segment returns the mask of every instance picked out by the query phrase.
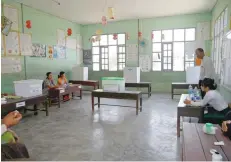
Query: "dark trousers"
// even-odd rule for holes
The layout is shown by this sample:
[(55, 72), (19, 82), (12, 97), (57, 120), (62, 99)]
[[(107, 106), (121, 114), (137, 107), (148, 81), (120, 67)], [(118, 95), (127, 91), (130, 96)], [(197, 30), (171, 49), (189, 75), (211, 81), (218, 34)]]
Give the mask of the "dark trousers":
[(6, 144), (2, 144), (1, 147), (1, 155), (2, 161), (5, 161), (15, 159), (24, 159), (29, 158), (29, 154), (27, 149), (25, 145), (20, 143), (8, 143)]
[(202, 99), (203, 99), (206, 93), (205, 92), (201, 90), (202, 80), (199, 80), (199, 88), (201, 92), (201, 95)]

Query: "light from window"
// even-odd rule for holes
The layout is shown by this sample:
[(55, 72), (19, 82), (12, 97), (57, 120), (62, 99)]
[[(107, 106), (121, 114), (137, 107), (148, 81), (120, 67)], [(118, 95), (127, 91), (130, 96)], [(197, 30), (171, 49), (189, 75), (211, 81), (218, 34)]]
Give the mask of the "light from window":
[(92, 54), (99, 54), (99, 47), (92, 47)]
[[(99, 41), (94, 41), (93, 43), (92, 41), (92, 46), (99, 46)], [(95, 40), (96, 38), (96, 36), (91, 37)]]
[(93, 56), (92, 60), (93, 58), (93, 62), (98, 62), (99, 64), (99, 55), (91, 55)]
[(175, 29), (174, 32), (174, 41), (184, 41), (184, 29)]
[(161, 62), (153, 62), (153, 71), (161, 71)]
[(221, 24), (220, 25), (222, 26), (220, 27), (223, 32), (224, 28), (224, 12), (222, 12), (221, 17)]
[(224, 12), (224, 28), (227, 27), (228, 23), (228, 8), (226, 8)]
[(125, 44), (125, 34), (118, 34), (118, 45), (120, 45)]
[(161, 31), (153, 31), (153, 42), (161, 42)]
[(163, 70), (172, 70), (172, 43), (163, 43)]
[(173, 54), (174, 58), (173, 56), (173, 70), (176, 71), (184, 71), (184, 53), (185, 55), (184, 50), (184, 42), (174, 42), (173, 45), (173, 50), (174, 48)]
[(93, 63), (93, 71), (99, 71), (99, 63)]
[(117, 46), (109, 46), (109, 71), (117, 71)]
[(191, 29), (186, 29), (185, 32), (185, 41), (195, 41), (195, 28), (189, 28)]
[(101, 47), (103, 45), (108, 45), (108, 42), (107, 37), (108, 39), (107, 35), (101, 35), (100, 39), (101, 37), (100, 42)]
[(153, 52), (161, 52), (161, 43), (153, 43)]
[(113, 37), (114, 37), (113, 34), (109, 34), (111, 35), (108, 35), (109, 43), (109, 45), (116, 45), (117, 44), (117, 40), (114, 40)]
[(173, 38), (173, 31), (171, 30), (163, 30), (162, 33), (162, 41), (165, 42), (172, 42)]

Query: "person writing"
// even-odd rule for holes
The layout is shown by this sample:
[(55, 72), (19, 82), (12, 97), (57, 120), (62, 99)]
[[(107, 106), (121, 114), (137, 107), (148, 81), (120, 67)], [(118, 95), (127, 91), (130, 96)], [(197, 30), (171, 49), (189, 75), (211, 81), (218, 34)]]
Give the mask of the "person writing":
[(52, 73), (51, 72), (47, 72), (46, 74), (46, 78), (43, 83), (43, 93), (47, 94), (49, 89), (54, 88), (58, 88), (57, 84), (56, 86), (54, 81), (53, 78)]
[[(200, 68), (200, 74), (199, 87), (201, 87), (201, 83), (204, 78), (216, 79), (215, 78), (215, 69), (211, 58), (207, 56), (205, 56), (204, 50), (201, 48), (197, 48), (195, 52), (197, 57), (197, 58), (202, 60)], [(201, 92), (202, 98), (203, 98), (205, 94), (202, 90)]]
[(61, 71), (59, 75), (58, 76), (58, 86), (62, 88), (65, 88), (68, 83), (65, 75), (65, 72)]
[(213, 109), (209, 109), (208, 112), (209, 113), (215, 113), (213, 112), (219, 113), (225, 116), (225, 120), (229, 120), (230, 116), (227, 114), (229, 114), (231, 110), (228, 105), (228, 104), (217, 90), (216, 91), (217, 86), (214, 82), (214, 80), (210, 78), (206, 78), (202, 81), (201, 85), (202, 83), (201, 89), (205, 92), (205, 96), (204, 96), (203, 100), (202, 100), (198, 102), (191, 101), (186, 99), (184, 102), (185, 104), (195, 106), (206, 106), (208, 103), (212, 108)]

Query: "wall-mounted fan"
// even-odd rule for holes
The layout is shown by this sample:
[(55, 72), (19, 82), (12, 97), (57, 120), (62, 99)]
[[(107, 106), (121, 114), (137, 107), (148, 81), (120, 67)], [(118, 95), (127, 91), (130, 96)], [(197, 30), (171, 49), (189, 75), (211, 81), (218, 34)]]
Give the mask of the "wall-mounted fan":
[(1, 16), (1, 24), (2, 24), (1, 28), (2, 34), (7, 36), (11, 29), (13, 22), (6, 17), (5, 16)]
[(144, 39), (139, 40), (139, 46), (144, 47), (146, 46), (147, 42), (147, 40), (143, 38)]

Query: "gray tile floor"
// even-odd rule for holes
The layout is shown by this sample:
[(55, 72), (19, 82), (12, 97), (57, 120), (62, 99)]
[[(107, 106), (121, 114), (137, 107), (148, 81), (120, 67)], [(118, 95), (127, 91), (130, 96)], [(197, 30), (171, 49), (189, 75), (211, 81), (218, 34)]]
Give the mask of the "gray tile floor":
[[(62, 104), (60, 110), (54, 106), (49, 109), (50, 113), (47, 118), (44, 112), (39, 112), (39, 116), (32, 116), (24, 118), (20, 124), (13, 128), (13, 129), (19, 136), (26, 145), (32, 158), (36, 160), (83, 160), (143, 160), (180, 160), (180, 141), (176, 135), (176, 118), (177, 100), (172, 101), (169, 94), (154, 94), (149, 99), (144, 94), (143, 105), (143, 111), (137, 117), (135, 114), (135, 108), (108, 106), (101, 106), (100, 110), (97, 109), (93, 115), (91, 111), (91, 102), (89, 94), (84, 94), (83, 100), (73, 100)], [(102, 99), (101, 102), (106, 103), (126, 105), (135, 105), (135, 101), (124, 100)]]

